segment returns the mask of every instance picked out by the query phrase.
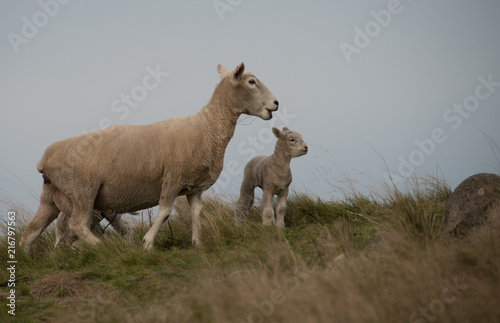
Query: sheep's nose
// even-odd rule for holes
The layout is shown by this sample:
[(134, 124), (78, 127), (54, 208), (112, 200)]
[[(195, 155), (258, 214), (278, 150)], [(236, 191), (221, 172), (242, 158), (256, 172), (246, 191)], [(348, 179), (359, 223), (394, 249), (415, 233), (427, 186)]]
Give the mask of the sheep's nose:
[(275, 100), (274, 103), (276, 106), (277, 108), (279, 105), (279, 104), (278, 100)]

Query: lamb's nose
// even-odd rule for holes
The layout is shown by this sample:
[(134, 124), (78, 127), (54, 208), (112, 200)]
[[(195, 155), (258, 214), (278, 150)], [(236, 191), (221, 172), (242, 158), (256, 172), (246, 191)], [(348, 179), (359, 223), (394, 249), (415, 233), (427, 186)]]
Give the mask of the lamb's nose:
[(277, 108), (279, 105), (279, 104), (278, 100), (275, 100), (274, 103), (276, 106)]

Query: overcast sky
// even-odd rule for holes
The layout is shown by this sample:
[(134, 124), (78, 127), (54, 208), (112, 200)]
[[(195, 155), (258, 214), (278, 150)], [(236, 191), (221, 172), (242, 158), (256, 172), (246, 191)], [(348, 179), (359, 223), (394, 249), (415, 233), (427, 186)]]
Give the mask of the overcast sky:
[(210, 1), (0, 1), (0, 92), (2, 116), (0, 120), (0, 195), (23, 203), (36, 210), (43, 180), (35, 168), (46, 147), (55, 141), (111, 124), (146, 124), (176, 116), (194, 114), (206, 103), (219, 79), (215, 68), (219, 63), (232, 70), (241, 62), (269, 88), (280, 102), (280, 111), (271, 122), (252, 117), (242, 119), (226, 152), (225, 170), (213, 190), (232, 196), (237, 196), (244, 166), (254, 154), (272, 154), (275, 142), (270, 136), (270, 126), (286, 126), (302, 134), (310, 149), (308, 154), (291, 162), (295, 189), (328, 199), (339, 198), (348, 178), (361, 190), (386, 181), (388, 168), (396, 182), (414, 174), (438, 173), (453, 187), (472, 174), (480, 172), (500, 172), (500, 166), (487, 139), (500, 143), (500, 0), (386, 1), (246, 1), (232, 0)]

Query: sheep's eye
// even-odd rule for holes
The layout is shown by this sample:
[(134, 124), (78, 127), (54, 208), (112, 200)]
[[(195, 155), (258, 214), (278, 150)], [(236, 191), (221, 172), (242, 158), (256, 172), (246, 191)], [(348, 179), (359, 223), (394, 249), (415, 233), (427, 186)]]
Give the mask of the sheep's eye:
[(256, 81), (253, 79), (252, 79), (248, 81), (249, 84), (254, 85), (256, 84)]
[(295, 142), (295, 139), (293, 138), (290, 139), (291, 142)]

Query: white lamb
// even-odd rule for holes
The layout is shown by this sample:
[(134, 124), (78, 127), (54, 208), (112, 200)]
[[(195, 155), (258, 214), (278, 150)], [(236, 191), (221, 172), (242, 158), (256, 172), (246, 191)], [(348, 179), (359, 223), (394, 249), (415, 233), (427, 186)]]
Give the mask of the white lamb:
[(34, 217), (25, 228), (19, 245), (28, 252), (36, 239), (51, 222), (56, 219), (60, 211), (54, 201), (53, 195), (59, 191), (71, 200), (72, 208), (68, 226), (84, 243), (98, 244), (100, 240), (91, 230), (93, 210), (114, 214), (132, 212), (159, 205), (159, 213), (153, 225), (143, 238), (143, 248), (148, 250), (152, 248), (161, 226), (169, 217), (176, 197), (182, 195), (187, 196), (192, 216), (192, 244), (200, 244), (202, 193), (213, 185), (222, 171), (225, 150), (234, 133), (238, 118), (242, 114), (257, 116), (265, 120), (272, 119), (272, 112), (278, 110), (278, 101), (263, 83), (250, 73), (244, 72), (244, 64), (240, 63), (233, 72), (219, 65), (218, 70), (221, 79), (207, 104), (195, 115), (173, 118), (146, 125), (118, 125), (59, 141), (49, 146), (37, 165), (38, 171), (42, 173), (44, 181), (39, 207)]
[[(292, 174), (290, 168), (290, 164), (291, 158), (301, 156), (307, 154), (308, 148), (300, 134), (284, 127), (282, 131), (276, 128), (271, 129), (278, 139), (274, 152), (271, 156), (259, 156), (255, 157), (248, 162), (244, 170), (244, 176), (240, 192), (240, 196), (235, 205), (235, 222), (237, 226), (243, 225), (245, 218), (254, 202), (254, 193), (255, 187), (260, 187), (263, 191), (262, 212), (264, 225), (274, 225), (281, 230), (285, 227), (284, 218), (289, 187), (292, 181)], [(275, 218), (272, 204), (274, 195), (278, 196), (276, 211), (276, 220)]]

